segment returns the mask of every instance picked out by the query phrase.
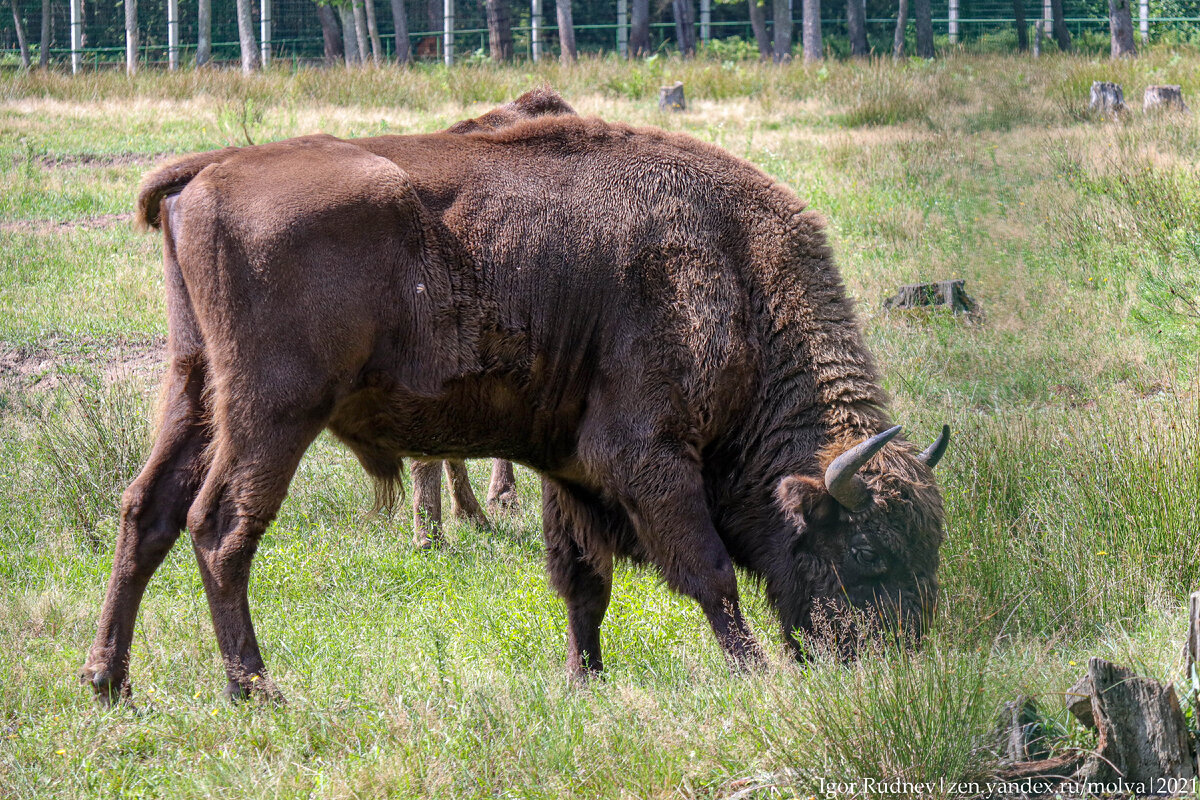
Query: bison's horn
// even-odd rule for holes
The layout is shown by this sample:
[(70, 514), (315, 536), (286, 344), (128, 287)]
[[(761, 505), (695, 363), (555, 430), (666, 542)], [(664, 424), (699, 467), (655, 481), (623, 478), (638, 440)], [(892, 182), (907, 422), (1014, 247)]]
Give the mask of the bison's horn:
[(895, 426), (864, 441), (846, 451), (832, 461), (825, 473), (825, 481), (828, 491), (842, 506), (851, 511), (861, 511), (871, 503), (871, 493), (865, 482), (855, 473), (901, 431), (901, 426)]
[(950, 440), (950, 430), (948, 425), (943, 425), (941, 433), (935, 441), (925, 450), (920, 454), (920, 458), (932, 469), (941, 459), (946, 451)]

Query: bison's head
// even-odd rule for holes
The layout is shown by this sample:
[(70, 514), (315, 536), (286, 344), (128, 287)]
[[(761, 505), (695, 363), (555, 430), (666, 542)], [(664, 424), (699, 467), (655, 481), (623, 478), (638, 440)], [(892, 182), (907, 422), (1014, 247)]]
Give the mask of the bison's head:
[(771, 589), (788, 641), (804, 652), (794, 634), (796, 630), (847, 657), (865, 640), (879, 630), (916, 642), (932, 617), (938, 588), (936, 574), (943, 519), (941, 497), (933, 483), (932, 468), (942, 456), (950, 439), (948, 427), (924, 453), (899, 440), (885, 447), (900, 431), (899, 425), (835, 454), (824, 454), (828, 465), (823, 476), (789, 475), (780, 482), (775, 497), (794, 529), (781, 560), (790, 574)]

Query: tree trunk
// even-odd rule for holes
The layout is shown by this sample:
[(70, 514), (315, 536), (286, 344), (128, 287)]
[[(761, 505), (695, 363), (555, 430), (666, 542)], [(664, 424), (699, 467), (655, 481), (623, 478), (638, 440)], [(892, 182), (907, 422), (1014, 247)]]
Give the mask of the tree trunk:
[(802, 0), (802, 36), (803, 56), (805, 61), (822, 60), (823, 52), (820, 12), (820, 0)]
[(695, 52), (696, 37), (695, 28), (695, 11), (692, 0), (672, 0), (672, 7), (676, 30), (677, 42), (680, 52), (685, 58), (693, 56)]
[(513, 38), (511, 26), (511, 14), (508, 0), (485, 0), (485, 6), (489, 36), (489, 47), (492, 60), (499, 62), (506, 62), (511, 60), (513, 56)]
[(316, 8), (322, 31), (324, 48), (324, 60), (327, 65), (332, 65), (345, 55), (341, 40), (335, 12), (329, 5), (317, 4)]
[(774, 47), (773, 58), (776, 64), (790, 59), (792, 32), (792, 24), (788, 0), (773, 0), (774, 24)]
[(767, 30), (765, 8), (756, 0), (748, 0), (750, 21), (760, 54), (761, 58), (766, 59), (772, 57), (772, 44)]
[(357, 63), (361, 64), (365, 64), (368, 58), (369, 50), (366, 21), (363, 10), (362, 0), (352, 0), (352, 13), (357, 50)]
[(212, 27), (211, 0), (198, 0), (197, 7), (197, 46), (195, 61), (197, 67), (203, 66), (211, 61), (211, 46), (212, 42), (211, 31)]
[(934, 58), (934, 50), (932, 25), (931, 4), (930, 0), (913, 0), (913, 7), (916, 35), (916, 47), (918, 58)]
[(25, 34), (24, 26), (21, 20), (18, 10), (16, 0), (11, 0), (12, 11), (19, 47), (22, 68), (28, 70), (30, 67), (30, 56), (28, 43)]
[(1017, 37), (1018, 52), (1026, 52), (1029, 48), (1029, 43), (1027, 25), (1024, 6), (1024, 0), (1013, 0), (1014, 21)]
[(649, 0), (631, 0), (631, 25), (628, 45), (631, 56), (638, 57), (644, 57), (650, 53), (649, 16)]
[(412, 55), (408, 34), (407, 13), (404, 0), (391, 0), (391, 6), (394, 20), (396, 56), (397, 63), (404, 64), (411, 63)]
[(236, 0), (236, 10), (241, 56), (242, 73), (250, 73), (256, 71), (259, 67), (259, 56), (251, 8), (251, 0)]
[(353, 12), (349, 6), (344, 4), (337, 7), (342, 29), (343, 48), (345, 63), (348, 68), (359, 63), (359, 55)]
[(556, 0), (558, 31), (560, 42), (560, 58), (563, 63), (573, 63), (577, 58), (575, 37), (570, 0)]
[(40, 32), (41, 34), (39, 52), (39, 67), (43, 69), (47, 68), (49, 63), (49, 54), (51, 43), (51, 4), (50, 0), (42, 0), (41, 28)]
[(865, 57), (869, 55), (869, 47), (865, 27), (865, 0), (847, 0), (847, 25), (852, 57)]
[(1061, 52), (1070, 52), (1071, 48), (1071, 37), (1065, 22), (1063, 4), (1063, 0), (1051, 0), (1051, 4), (1053, 21), (1053, 35)]
[(901, 59), (904, 55), (907, 23), (908, 0), (898, 0), (898, 12), (895, 30), (893, 48), (893, 58), (897, 60)]
[(128, 74), (132, 75), (136, 73), (138, 60), (137, 0), (124, 0), (125, 10), (126, 45), (126, 69)]
[(366, 17), (366, 25), (370, 42), (371, 52), (373, 62), (377, 65), (383, 62), (383, 50), (381, 40), (379, 35), (374, 4), (374, 0), (364, 0), (364, 5)]
[(1111, 43), (1111, 57), (1116, 58), (1136, 55), (1131, 14), (1131, 0), (1109, 0)]

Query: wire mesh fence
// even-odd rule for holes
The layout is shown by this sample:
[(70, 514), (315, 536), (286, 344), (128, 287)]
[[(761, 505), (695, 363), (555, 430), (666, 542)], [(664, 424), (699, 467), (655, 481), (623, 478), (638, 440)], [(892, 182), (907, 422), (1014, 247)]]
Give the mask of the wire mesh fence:
[[(74, 51), (82, 68), (98, 68), (125, 62), (125, 0), (7, 0), (11, 8), (0, 16), (0, 65), (16, 66), (19, 58), (18, 26), (22, 27), (32, 62), (38, 63), (44, 47), (48, 63), (68, 63)], [(941, 45), (952, 44), (975, 50), (1001, 50), (1017, 48), (1017, 10), (1022, 12), (1029, 37), (1037, 20), (1050, 18), (1050, 0), (932, 0), (934, 29)], [(323, 31), (315, 0), (251, 0), (255, 38), (260, 37), (263, 14), (270, 20), (269, 41), (259, 43), (274, 59), (300, 64), (324, 58)], [(397, 49), (393, 9), (403, 8), (411, 51), (420, 59), (437, 60), (443, 58), (444, 0), (374, 1), (382, 58), (391, 59)], [(1200, 41), (1200, 0), (1133, 0), (1134, 27), (1151, 40)], [(617, 0), (573, 0), (575, 37), (580, 52), (616, 52), (619, 36)], [(136, 11), (140, 62), (151, 65), (168, 63), (168, 0), (141, 0)], [(488, 32), (483, 0), (459, 0), (454, 9), (454, 48), (460, 61), (487, 58)], [(1108, 32), (1107, 0), (1063, 0), (1065, 21), (1072, 36), (1102, 44)], [(712, 0), (708, 36), (713, 41), (754, 41), (746, 1)], [(235, 0), (209, 0), (211, 7), (212, 61), (238, 61), (240, 51)], [(866, 0), (868, 42), (874, 52), (890, 52), (896, 21), (895, 0)], [(197, 1), (185, 0), (177, 5), (178, 54), (181, 65), (193, 64), (199, 35)], [(827, 50), (836, 55), (848, 51), (845, 3), (826, 2), (822, 9), (822, 30)], [(510, 6), (515, 56), (528, 59), (533, 53), (533, 3), (513, 0)], [(676, 33), (670, 1), (651, 2), (651, 49), (672, 50)], [(541, 53), (554, 58), (558, 46), (554, 0), (538, 1)], [(77, 4), (78, 46), (71, 48), (71, 6)], [(794, 38), (800, 37), (800, 0), (794, 0)], [(773, 35), (770, 3), (765, 10), (769, 34)], [(909, 38), (913, 37), (910, 11)]]

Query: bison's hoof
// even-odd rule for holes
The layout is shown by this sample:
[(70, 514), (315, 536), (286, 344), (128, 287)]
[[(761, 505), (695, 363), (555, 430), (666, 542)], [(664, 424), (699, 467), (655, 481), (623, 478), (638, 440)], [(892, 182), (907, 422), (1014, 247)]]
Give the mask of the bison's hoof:
[(413, 541), (414, 548), (418, 550), (427, 550), (433, 548), (435, 541), (427, 533), (418, 531), (414, 536)]
[(280, 705), (286, 705), (283, 695), (273, 681), (261, 677), (253, 674), (250, 678), (240, 681), (230, 679), (223, 693), (226, 699), (235, 704), (252, 700), (260, 701), (266, 703)]
[(515, 491), (511, 491), (504, 492), (493, 498), (489, 498), (487, 503), (488, 511), (494, 514), (514, 515), (520, 511), (520, 501), (518, 496)]
[(110, 706), (130, 696), (130, 686), (127, 680), (120, 679), (110, 670), (104, 667), (96, 668), (85, 666), (79, 674), (80, 682), (90, 685), (97, 700), (104, 706)]

